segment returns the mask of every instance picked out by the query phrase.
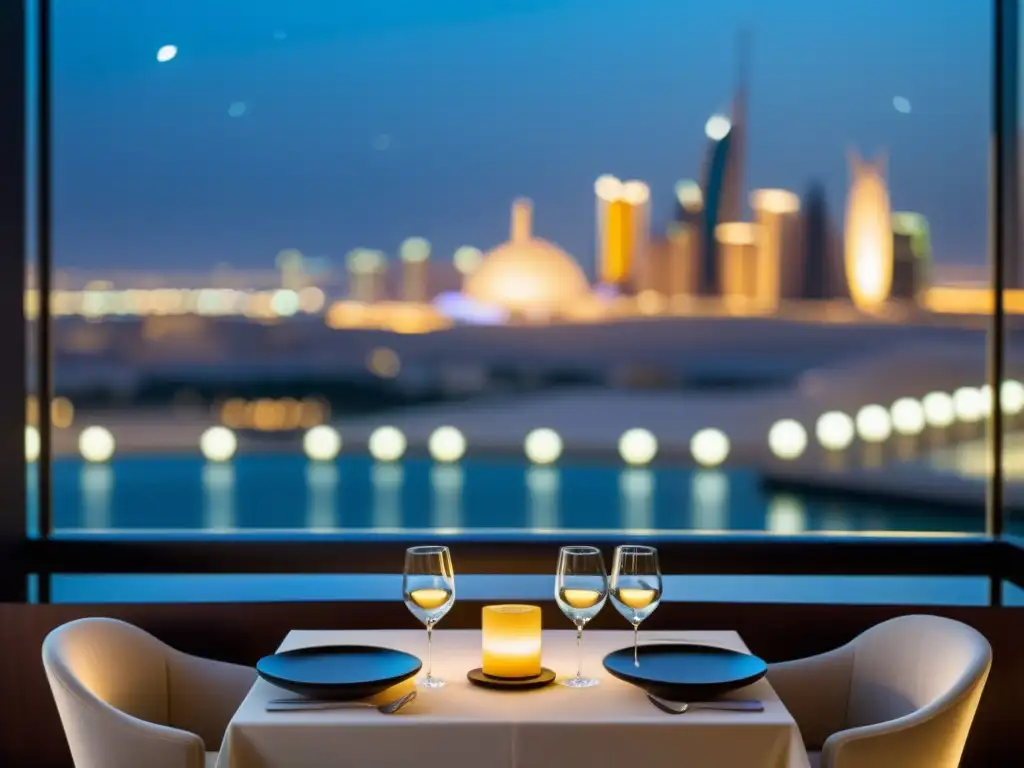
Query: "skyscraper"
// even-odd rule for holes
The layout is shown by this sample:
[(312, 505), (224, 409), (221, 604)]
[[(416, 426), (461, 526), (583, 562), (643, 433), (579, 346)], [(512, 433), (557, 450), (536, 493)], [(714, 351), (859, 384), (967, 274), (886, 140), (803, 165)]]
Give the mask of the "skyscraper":
[(892, 297), (905, 300), (916, 300), (922, 290), (926, 287), (930, 270), (931, 252), (929, 229), (927, 220), (923, 215), (909, 212), (892, 213), (893, 243), (893, 264)]
[(624, 290), (647, 282), (644, 272), (649, 269), (645, 259), (649, 238), (649, 214), (650, 192), (647, 185), (638, 181), (622, 182), (614, 176), (604, 175), (595, 182), (597, 217), (598, 281)]
[(865, 161), (855, 153), (851, 153), (849, 161), (851, 180), (848, 194), (844, 234), (845, 238), (845, 268), (851, 296), (858, 307), (865, 310), (877, 309), (888, 299), (892, 285), (893, 245), (890, 204), (885, 178), (885, 161), (883, 157), (873, 162)]
[(405, 239), (400, 248), (400, 256), (402, 263), (402, 286), (401, 295), (404, 302), (423, 303), (427, 301), (428, 287), (428, 261), (431, 249), (428, 241), (418, 237)]
[(829, 218), (824, 187), (819, 183), (813, 183), (806, 192), (802, 202), (802, 225), (801, 229), (803, 274), (800, 298), (811, 300), (825, 300), (848, 296), (845, 277), (842, 269), (839, 239)]
[(760, 271), (757, 264), (758, 254), (758, 225), (747, 222), (727, 222), (718, 225), (715, 232), (720, 258), (721, 292), (727, 308), (736, 311), (749, 311), (759, 307), (758, 299), (761, 291), (758, 281)]
[(800, 298), (804, 268), (799, 215), (800, 203), (799, 198), (791, 192), (779, 189), (760, 189), (751, 193), (751, 203), (758, 226), (758, 303), (764, 311), (777, 312), (780, 300)]

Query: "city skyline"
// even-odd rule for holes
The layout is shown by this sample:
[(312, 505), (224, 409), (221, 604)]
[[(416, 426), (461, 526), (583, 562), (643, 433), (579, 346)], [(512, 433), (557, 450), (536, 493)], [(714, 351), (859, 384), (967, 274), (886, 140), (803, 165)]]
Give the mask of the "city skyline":
[[(225, 261), (243, 269), (266, 264), (285, 247), (337, 260), (360, 245), (394, 253), (408, 236), (426, 237), (440, 255), (468, 244), (487, 251), (501, 240), (509, 199), (528, 194), (538, 206), (538, 227), (594, 274), (595, 209), (583, 191), (602, 173), (646, 181), (652, 190), (651, 223), (659, 233), (672, 217), (674, 183), (699, 175), (707, 115), (728, 111), (735, 80), (735, 29), (751, 28), (757, 43), (751, 74), (746, 188), (781, 187), (800, 193), (820, 182), (834, 224), (838, 224), (846, 185), (845, 149), (855, 144), (868, 155), (888, 148), (893, 208), (922, 211), (929, 219), (938, 264), (984, 264), (986, 253), (989, 12), (963, 0), (944, 0), (923, 17), (911, 7), (884, 5), (887, 27), (872, 31), (871, 46), (855, 37), (871, 15), (865, 8), (829, 7), (827, 16), (806, 0), (685, 10), (660, 0), (632, 4), (557, 2), (517, 3), (483, 11), (453, 0), (396, 21), (367, 7), (359, 20), (325, 2), (287, 11), (264, 0), (235, 15), (231, 1), (212, 9), (189, 2), (138, 7), (118, 0), (98, 9), (62, 8), (55, 22), (54, 117), (55, 162), (54, 255), (56, 267), (194, 269)], [(167, 42), (179, 46), (175, 59), (158, 63), (155, 52)]]

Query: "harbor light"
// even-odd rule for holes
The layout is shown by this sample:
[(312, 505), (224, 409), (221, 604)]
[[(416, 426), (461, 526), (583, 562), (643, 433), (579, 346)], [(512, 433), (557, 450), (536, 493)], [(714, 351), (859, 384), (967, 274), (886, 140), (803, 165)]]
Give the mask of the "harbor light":
[(979, 388), (967, 386), (957, 389), (952, 396), (954, 413), (957, 420), (966, 423), (974, 423), (979, 421), (983, 418), (985, 409), (984, 404), (984, 395)]
[(914, 436), (920, 434), (926, 426), (926, 418), (924, 406), (916, 398), (904, 397), (895, 401), (891, 407), (890, 414), (893, 429), (899, 434), (906, 436)]
[(26, 460), (30, 463), (37, 461), (40, 455), (41, 449), (41, 444), (39, 432), (37, 427), (30, 425), (25, 427), (25, 452)]
[(115, 451), (116, 444), (112, 433), (104, 427), (98, 426), (90, 426), (83, 430), (79, 437), (79, 451), (86, 461), (92, 463), (101, 463), (109, 461)]
[(949, 427), (956, 420), (956, 413), (953, 399), (948, 393), (936, 391), (928, 394), (922, 400), (922, 405), (926, 422), (932, 427), (941, 428)]
[(303, 438), (303, 450), (310, 460), (321, 462), (333, 461), (341, 451), (342, 445), (342, 439), (338, 431), (332, 427), (325, 425), (319, 425), (313, 427), (306, 432)]
[(650, 431), (640, 428), (634, 428), (626, 431), (620, 438), (618, 444), (618, 451), (624, 462), (632, 466), (641, 466), (649, 464), (656, 456), (658, 449), (657, 439)]
[(698, 464), (705, 467), (715, 467), (723, 463), (728, 456), (730, 449), (730, 443), (726, 434), (719, 429), (707, 428), (699, 431), (693, 436), (690, 442), (690, 450), (693, 457)]
[(1010, 415), (1016, 415), (1024, 411), (1024, 384), (1016, 380), (1005, 380), (1001, 386), (1001, 402), (1003, 412)]
[(459, 461), (464, 455), (466, 451), (466, 440), (462, 432), (453, 426), (443, 426), (436, 429), (430, 436), (428, 442), (428, 450), (435, 461), (445, 463), (453, 463)]
[(850, 446), (855, 436), (854, 422), (846, 413), (839, 411), (830, 411), (821, 415), (816, 423), (815, 432), (818, 441), (826, 450), (839, 451), (844, 450)]
[(405, 453), (407, 446), (407, 441), (403, 433), (394, 426), (383, 426), (374, 430), (368, 441), (368, 449), (373, 458), (382, 462), (394, 462), (399, 460)]
[(808, 441), (807, 433), (802, 424), (792, 419), (782, 419), (774, 423), (768, 434), (768, 442), (770, 450), (777, 458), (785, 460), (794, 460), (800, 457), (806, 449)]
[(208, 461), (215, 462), (225, 462), (231, 460), (237, 449), (237, 438), (232, 430), (223, 426), (213, 426), (204, 431), (200, 437), (199, 444), (201, 452)]
[(537, 428), (527, 434), (524, 443), (524, 451), (529, 461), (535, 464), (546, 465), (555, 463), (561, 455), (563, 450), (563, 443), (561, 438), (555, 430), (547, 428)]
[(881, 443), (890, 437), (892, 433), (892, 424), (889, 411), (881, 405), (873, 404), (862, 407), (858, 412), (855, 420), (856, 430), (862, 440), (869, 443)]

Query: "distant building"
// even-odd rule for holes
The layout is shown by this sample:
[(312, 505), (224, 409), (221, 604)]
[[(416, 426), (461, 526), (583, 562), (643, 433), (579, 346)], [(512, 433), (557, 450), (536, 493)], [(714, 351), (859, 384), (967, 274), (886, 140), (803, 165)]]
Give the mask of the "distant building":
[(402, 285), (401, 296), (403, 301), (417, 303), (425, 303), (428, 299), (428, 262), (431, 250), (430, 242), (422, 238), (414, 237), (405, 240), (401, 245), (399, 254), (402, 264)]
[(885, 161), (867, 162), (854, 153), (850, 153), (850, 185), (848, 195), (844, 233), (845, 245), (845, 268), (851, 296), (859, 308), (869, 310), (877, 308), (889, 298), (892, 286), (893, 266), (893, 245), (890, 204), (885, 178)]
[(749, 311), (759, 308), (759, 298), (763, 290), (759, 283), (760, 271), (757, 264), (758, 254), (758, 225), (747, 222), (727, 222), (718, 225), (715, 232), (720, 258), (721, 293), (727, 308), (738, 311)]
[(816, 182), (806, 192), (802, 202), (802, 220), (801, 237), (803, 253), (802, 262), (803, 266), (802, 287), (799, 298), (809, 300), (828, 300), (838, 298), (848, 298), (845, 274), (842, 266), (841, 239), (830, 221), (827, 206), (825, 188)]
[(928, 287), (931, 261), (931, 247), (928, 223), (925, 217), (917, 213), (899, 212), (892, 214), (893, 242), (893, 260), (892, 297), (909, 301), (917, 301), (923, 291)]
[(603, 175), (595, 183), (595, 193), (597, 209), (597, 226), (598, 282), (621, 289), (637, 288), (637, 282), (644, 283), (649, 282), (644, 275), (649, 242), (650, 192), (647, 185), (638, 181), (623, 182), (611, 175)]
[(734, 204), (735, 192), (727, 187), (729, 176), (727, 172), (730, 162), (730, 152), (732, 145), (732, 123), (726, 116), (714, 115), (706, 124), (706, 134), (711, 142), (706, 153), (703, 174), (704, 205), (701, 229), (702, 238), (700, 260), (700, 293), (704, 295), (717, 295), (721, 293), (718, 251), (715, 231), (719, 223), (739, 220), (738, 205)]
[(804, 256), (801, 240), (800, 201), (794, 193), (778, 189), (760, 189), (751, 193), (751, 203), (758, 226), (757, 266), (758, 270), (758, 303), (763, 311), (776, 312), (782, 299), (800, 299), (803, 290)]
[(386, 283), (387, 263), (383, 254), (379, 251), (364, 249), (356, 249), (347, 255), (347, 264), (349, 283), (349, 300), (361, 303), (372, 303), (384, 300)]

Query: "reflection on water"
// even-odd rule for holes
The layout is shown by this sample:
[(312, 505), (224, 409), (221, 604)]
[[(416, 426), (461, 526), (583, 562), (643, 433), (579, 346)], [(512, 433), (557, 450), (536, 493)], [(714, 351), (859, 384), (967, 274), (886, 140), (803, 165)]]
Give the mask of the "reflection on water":
[(722, 470), (699, 470), (694, 473), (692, 479), (692, 505), (693, 527), (698, 530), (721, 531), (729, 529), (728, 509), (729, 501), (729, 478)]
[(558, 469), (551, 467), (543, 467), (538, 466), (526, 468), (526, 484), (529, 496), (528, 501), (527, 527), (534, 531), (548, 531), (557, 529), (559, 525), (559, 512), (560, 478)]
[(336, 465), (323, 462), (312, 462), (306, 467), (307, 499), (306, 527), (311, 530), (335, 528), (341, 524), (340, 513), (337, 503), (337, 493), (339, 478), (339, 471)]
[(202, 479), (204, 494), (204, 526), (207, 530), (216, 531), (230, 530), (236, 528), (235, 513), (235, 468), (230, 464), (217, 464), (211, 463), (203, 466)]
[(931, 505), (772, 493), (764, 489), (757, 474), (746, 469), (698, 470), (678, 467), (630, 468), (593, 464), (541, 467), (512, 462), (469, 460), (443, 466), (422, 458), (393, 463), (375, 462), (362, 456), (344, 456), (336, 462), (310, 462), (298, 455), (241, 456), (226, 464), (208, 464), (198, 457), (126, 457), (105, 465), (86, 465), (63, 459), (53, 463), (54, 529), (197, 530), (440, 531), (450, 535), (480, 531), (631, 531), (635, 532), (766, 531), (788, 534), (817, 531), (983, 531), (981, 511), (938, 509)]
[(373, 489), (373, 527), (381, 529), (396, 529), (402, 526), (402, 494), (404, 478), (403, 466), (397, 464), (376, 462), (371, 469), (371, 478)]
[(82, 527), (86, 529), (104, 530), (112, 527), (112, 502), (114, 482), (114, 471), (110, 466), (103, 464), (88, 464), (82, 467), (81, 476), (82, 510)]
[(430, 473), (430, 479), (433, 492), (433, 504), (431, 526), (440, 533), (456, 533), (461, 526), (462, 510), (463, 471), (458, 465), (439, 465), (431, 468)]

